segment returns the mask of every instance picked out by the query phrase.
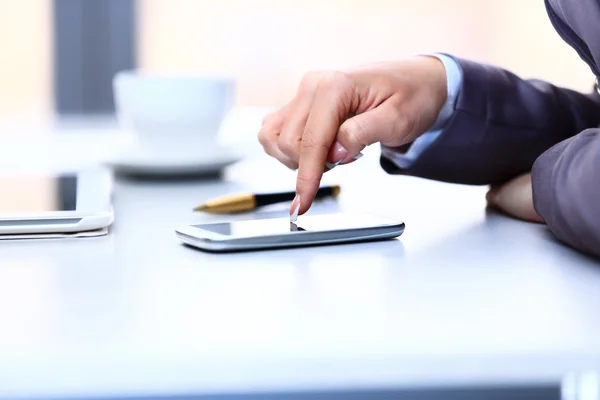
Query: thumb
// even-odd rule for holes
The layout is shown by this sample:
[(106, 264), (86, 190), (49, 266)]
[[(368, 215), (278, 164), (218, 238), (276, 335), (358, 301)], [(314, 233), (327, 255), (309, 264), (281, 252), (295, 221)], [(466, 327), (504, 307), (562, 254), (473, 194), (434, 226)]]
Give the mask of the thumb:
[[(354, 116), (346, 120), (340, 127), (337, 134), (336, 139), (339, 144), (347, 152), (339, 151), (335, 152), (338, 154), (337, 160), (327, 160), (334, 163), (347, 163), (360, 156), (359, 154), (366, 146), (383, 141), (388, 141), (395, 137), (403, 137), (406, 135), (399, 121), (400, 117), (398, 110), (388, 104), (382, 104), (381, 106), (360, 114)], [(343, 154), (343, 158), (339, 156)]]
[(498, 201), (498, 195), (500, 188), (499, 186), (495, 185), (490, 188), (490, 189), (486, 194), (486, 200), (489, 205), (496, 205)]

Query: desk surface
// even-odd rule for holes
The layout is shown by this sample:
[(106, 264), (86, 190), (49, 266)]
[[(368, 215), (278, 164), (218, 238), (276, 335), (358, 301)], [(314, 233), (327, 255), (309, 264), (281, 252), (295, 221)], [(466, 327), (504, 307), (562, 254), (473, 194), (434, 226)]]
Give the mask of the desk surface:
[[(311, 213), (335, 210), (368, 211), (405, 220), (407, 229), (400, 240), (348, 245), (221, 255), (200, 252), (180, 245), (173, 232), (180, 224), (228, 218), (193, 214), (189, 209), (203, 199), (237, 190), (294, 187), (293, 174), (264, 157), (253, 157), (229, 168), (222, 180), (167, 182), (117, 180), (115, 195), (116, 221), (109, 236), (99, 238), (0, 242), (0, 397), (138, 396), (320, 389), (452, 385), (470, 383), (556, 382), (567, 374), (598, 367), (600, 358), (600, 264), (556, 243), (543, 226), (515, 221), (485, 210), (484, 188), (449, 185), (406, 177), (388, 176), (378, 168), (376, 148), (357, 163), (328, 172), (324, 182), (343, 184), (340, 201), (318, 203)], [(261, 217), (287, 214), (284, 206), (263, 211)]]

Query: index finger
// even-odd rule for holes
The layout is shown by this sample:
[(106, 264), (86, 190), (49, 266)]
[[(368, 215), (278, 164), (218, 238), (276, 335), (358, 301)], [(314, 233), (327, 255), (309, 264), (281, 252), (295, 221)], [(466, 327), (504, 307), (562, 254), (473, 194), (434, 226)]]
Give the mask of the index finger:
[(310, 208), (320, 184), (329, 151), (334, 141), (340, 126), (351, 109), (351, 85), (345, 74), (332, 73), (324, 76), (319, 84), (302, 138), (296, 188), (296, 192), (300, 199), (300, 205), (299, 214), (303, 214)]

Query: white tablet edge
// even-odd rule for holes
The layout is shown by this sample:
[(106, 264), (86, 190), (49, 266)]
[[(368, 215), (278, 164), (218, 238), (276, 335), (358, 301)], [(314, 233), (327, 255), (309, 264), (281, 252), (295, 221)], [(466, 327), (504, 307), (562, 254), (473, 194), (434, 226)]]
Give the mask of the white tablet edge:
[(112, 173), (108, 169), (99, 167), (86, 169), (79, 171), (59, 171), (59, 173), (77, 173), (77, 203), (75, 211), (42, 212), (38, 214), (16, 215), (0, 220), (0, 234), (50, 233), (55, 232), (76, 232), (93, 230), (103, 228), (112, 224), (114, 220), (114, 212), (111, 204), (113, 185)]

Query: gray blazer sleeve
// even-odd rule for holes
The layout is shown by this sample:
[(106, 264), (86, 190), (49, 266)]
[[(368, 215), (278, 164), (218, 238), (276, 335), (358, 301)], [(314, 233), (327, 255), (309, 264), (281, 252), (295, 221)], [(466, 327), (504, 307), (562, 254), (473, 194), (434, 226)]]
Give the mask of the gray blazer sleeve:
[(588, 253), (600, 256), (600, 129), (589, 129), (554, 146), (539, 157), (534, 164), (532, 172), (532, 178), (534, 197), (534, 205), (537, 212), (544, 219), (551, 230), (559, 239), (576, 248)]
[(596, 92), (584, 94), (537, 80), (525, 80), (501, 68), (455, 58), (463, 71), (463, 80), (454, 115), (442, 133), (409, 168), (401, 169), (386, 157), (381, 157), (381, 165), (388, 173), (403, 174), (456, 183), (484, 185), (504, 182), (520, 174), (534, 170), (534, 197), (536, 209), (560, 239), (580, 249), (600, 256), (600, 137), (597, 130), (585, 130), (600, 126), (600, 97)]

